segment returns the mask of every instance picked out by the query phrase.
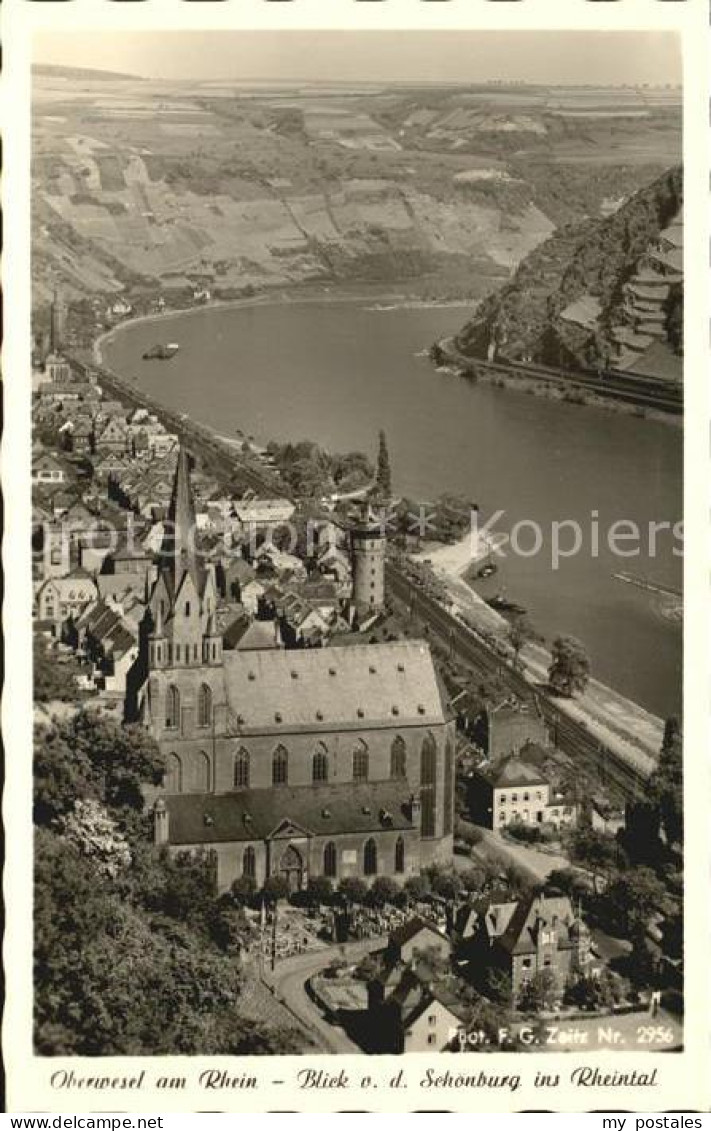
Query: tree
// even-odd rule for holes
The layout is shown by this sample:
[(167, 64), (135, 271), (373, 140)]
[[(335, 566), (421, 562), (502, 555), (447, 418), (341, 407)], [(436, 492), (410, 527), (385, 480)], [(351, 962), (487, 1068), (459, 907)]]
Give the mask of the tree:
[(307, 888), (307, 894), (309, 902), (317, 904), (322, 903), (328, 903), (333, 895), (333, 882), (328, 876), (315, 876), (309, 878)]
[(521, 614), (513, 618), (508, 627), (507, 636), (513, 652), (513, 664), (517, 669), (520, 665), (520, 654), (524, 646), (533, 636), (533, 631), (529, 621), (525, 615)]
[(394, 880), (387, 876), (378, 876), (373, 881), (369, 893), (369, 901), (375, 906), (381, 906), (396, 902), (401, 890), (400, 885)]
[(349, 903), (357, 903), (361, 904), (365, 902), (368, 892), (368, 887), (364, 880), (358, 877), (345, 877), (339, 884), (339, 891)]
[(621, 873), (610, 884), (606, 892), (606, 898), (609, 906), (628, 939), (640, 930), (644, 931), (648, 920), (652, 913), (662, 905), (665, 894), (664, 887), (652, 869), (645, 867), (637, 867)]
[(379, 494), (386, 499), (391, 497), (392, 491), (392, 479), (389, 455), (385, 433), (382, 429), (379, 433), (379, 446), (377, 462), (377, 469), (376, 482)]
[(164, 771), (164, 761), (155, 740), (140, 726), (122, 726), (92, 711), (80, 711), (71, 718), (48, 728), (37, 728), (35, 735), (35, 803), (36, 819), (46, 819), (53, 812), (67, 812), (76, 799), (93, 798), (102, 801), (110, 812), (142, 811), (144, 802), (142, 788), (146, 784), (159, 785)]
[(46, 643), (36, 635), (33, 642), (33, 692), (36, 702), (64, 701), (69, 702), (76, 701), (80, 695), (72, 665), (60, 664), (49, 656)]
[(496, 1004), (511, 1005), (512, 991), (511, 980), (508, 974), (500, 968), (495, 966), (488, 966), (484, 971), (481, 980), (482, 991), (489, 1000)]
[[(282, 1051), (283, 1038), (264, 1025), (240, 1016), (241, 977), (231, 956), (223, 954), (184, 923), (149, 914), (120, 897), (114, 881), (102, 875), (74, 845), (50, 830), (38, 829), (35, 846), (35, 1046), (40, 1055), (81, 1055), (85, 1056), (235, 1054)], [(299, 1043), (288, 1033), (289, 1051), (299, 1051)]]
[(585, 825), (581, 825), (572, 832), (568, 841), (568, 849), (571, 861), (589, 870), (592, 874), (594, 891), (599, 892), (599, 878), (607, 879), (618, 864), (620, 856), (620, 849), (616, 841), (610, 836)]
[(659, 814), (660, 822), (669, 845), (681, 844), (683, 840), (683, 744), (678, 722), (674, 717), (666, 721), (663, 744), (657, 766), (649, 781), (649, 794)]
[(524, 982), (519, 993), (518, 1004), (518, 1009), (524, 1012), (536, 1013), (553, 1007), (559, 998), (560, 994), (552, 971), (544, 969), (536, 973)]
[(231, 896), (235, 904), (242, 906), (249, 903), (254, 896), (256, 891), (256, 882), (252, 877), (243, 875), (235, 879), (230, 889)]
[(559, 636), (554, 639), (551, 654), (552, 661), (549, 667), (548, 676), (551, 689), (556, 693), (569, 698), (575, 691), (584, 692), (589, 678), (590, 662), (582, 643), (570, 636)]
[(405, 882), (404, 889), (409, 898), (415, 902), (420, 901), (426, 897), (431, 891), (431, 885), (429, 879), (425, 874), (410, 876)]
[(608, 973), (604, 972), (598, 976), (586, 975), (571, 979), (566, 986), (564, 998), (565, 1002), (582, 1010), (601, 1011), (611, 1008), (616, 999), (613, 983)]
[(276, 903), (280, 900), (288, 897), (290, 893), (289, 883), (285, 876), (274, 874), (267, 878), (263, 886), (262, 891), (266, 899), (270, 902)]

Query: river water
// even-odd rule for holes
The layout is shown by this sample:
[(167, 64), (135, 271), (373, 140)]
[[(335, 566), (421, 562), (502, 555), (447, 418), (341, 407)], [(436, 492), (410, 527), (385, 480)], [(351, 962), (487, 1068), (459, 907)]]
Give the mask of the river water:
[[(593, 674), (659, 715), (679, 711), (681, 703), (682, 630), (663, 597), (614, 579), (614, 572), (630, 572), (680, 589), (683, 565), (670, 532), (659, 532), (654, 557), (647, 553), (649, 522), (676, 522), (682, 515), (682, 434), (680, 428), (602, 410), (541, 399), (524, 393), (476, 385), (435, 370), (423, 352), (437, 338), (458, 330), (469, 312), (463, 307), (377, 309), (374, 300), (339, 302), (322, 300), (207, 309), (174, 318), (129, 325), (104, 345), (106, 363), (167, 405), (231, 436), (239, 429), (262, 440), (313, 439), (335, 452), (363, 448), (375, 457), (378, 429), (386, 430), (396, 491), (428, 499), (452, 491), (476, 501), (487, 517), (503, 510), (496, 529), (518, 532), (519, 555), (509, 550), (496, 575), (481, 587), (486, 596), (500, 590), (528, 609), (531, 621), (548, 640), (560, 632), (577, 636), (589, 651)], [(583, 551), (551, 568), (551, 524), (575, 519), (583, 533)], [(613, 522), (632, 521), (643, 534), (641, 554), (622, 557), (612, 554), (605, 539)], [(181, 351), (169, 362), (143, 361), (143, 351), (158, 341), (179, 341)], [(541, 527), (543, 548), (531, 554), (537, 536), (531, 523)], [(639, 544), (629, 539), (619, 544), (627, 553)], [(570, 546), (573, 530), (566, 528), (560, 540)], [(600, 548), (593, 552), (596, 527)]]

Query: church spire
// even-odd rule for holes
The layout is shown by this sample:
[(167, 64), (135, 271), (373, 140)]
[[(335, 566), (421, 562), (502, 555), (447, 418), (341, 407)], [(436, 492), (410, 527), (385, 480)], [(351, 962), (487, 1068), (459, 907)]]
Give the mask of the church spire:
[(197, 529), (195, 507), (190, 476), (190, 459), (187, 449), (180, 445), (171, 498), (160, 555), (161, 571), (166, 576), (175, 596), (186, 572), (190, 574), (199, 595), (203, 592), (204, 572), (200, 566), (195, 542)]

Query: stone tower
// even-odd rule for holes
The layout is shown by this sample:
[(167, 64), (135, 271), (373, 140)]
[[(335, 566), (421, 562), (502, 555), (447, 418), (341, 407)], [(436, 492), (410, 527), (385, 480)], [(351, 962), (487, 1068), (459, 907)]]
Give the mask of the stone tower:
[(370, 507), (366, 505), (359, 520), (350, 528), (351, 557), (353, 584), (353, 601), (359, 615), (380, 611), (384, 603), (384, 575), (386, 540), (382, 524)]

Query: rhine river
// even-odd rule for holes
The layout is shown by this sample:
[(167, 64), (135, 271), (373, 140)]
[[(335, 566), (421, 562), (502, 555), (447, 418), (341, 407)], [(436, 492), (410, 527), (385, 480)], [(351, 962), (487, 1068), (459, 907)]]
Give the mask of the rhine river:
[[(510, 532), (519, 522), (519, 555), (508, 552), (496, 575), (481, 587), (485, 596), (501, 591), (528, 609), (531, 621), (548, 640), (563, 632), (585, 642), (594, 675), (661, 716), (681, 710), (682, 629), (660, 596), (614, 579), (613, 573), (625, 571), (680, 589), (683, 560), (671, 552), (676, 544), (670, 532), (659, 533), (654, 557), (647, 553), (649, 522), (677, 522), (682, 516), (682, 432), (676, 427), (592, 408), (546, 400), (523, 393), (472, 384), (435, 370), (423, 353), (436, 338), (455, 332), (466, 319), (469, 307), (375, 309), (374, 300), (331, 302), (324, 300), (211, 309), (127, 326), (103, 345), (107, 364), (168, 406), (233, 437), (238, 429), (262, 441), (313, 439), (332, 451), (365, 450), (375, 459), (378, 429), (386, 430), (396, 491), (424, 499), (452, 491), (478, 503), (484, 516), (503, 510), (496, 529)], [(551, 526), (566, 519), (580, 523), (584, 549), (551, 569)], [(643, 538), (619, 542), (627, 553), (642, 543), (643, 553), (620, 557), (609, 552), (606, 535), (613, 522), (635, 522)], [(166, 340), (180, 342), (180, 352), (169, 362), (142, 360), (144, 349)], [(539, 524), (544, 541), (540, 553), (531, 553), (536, 536), (531, 523)], [(574, 536), (566, 527), (565, 544)]]

